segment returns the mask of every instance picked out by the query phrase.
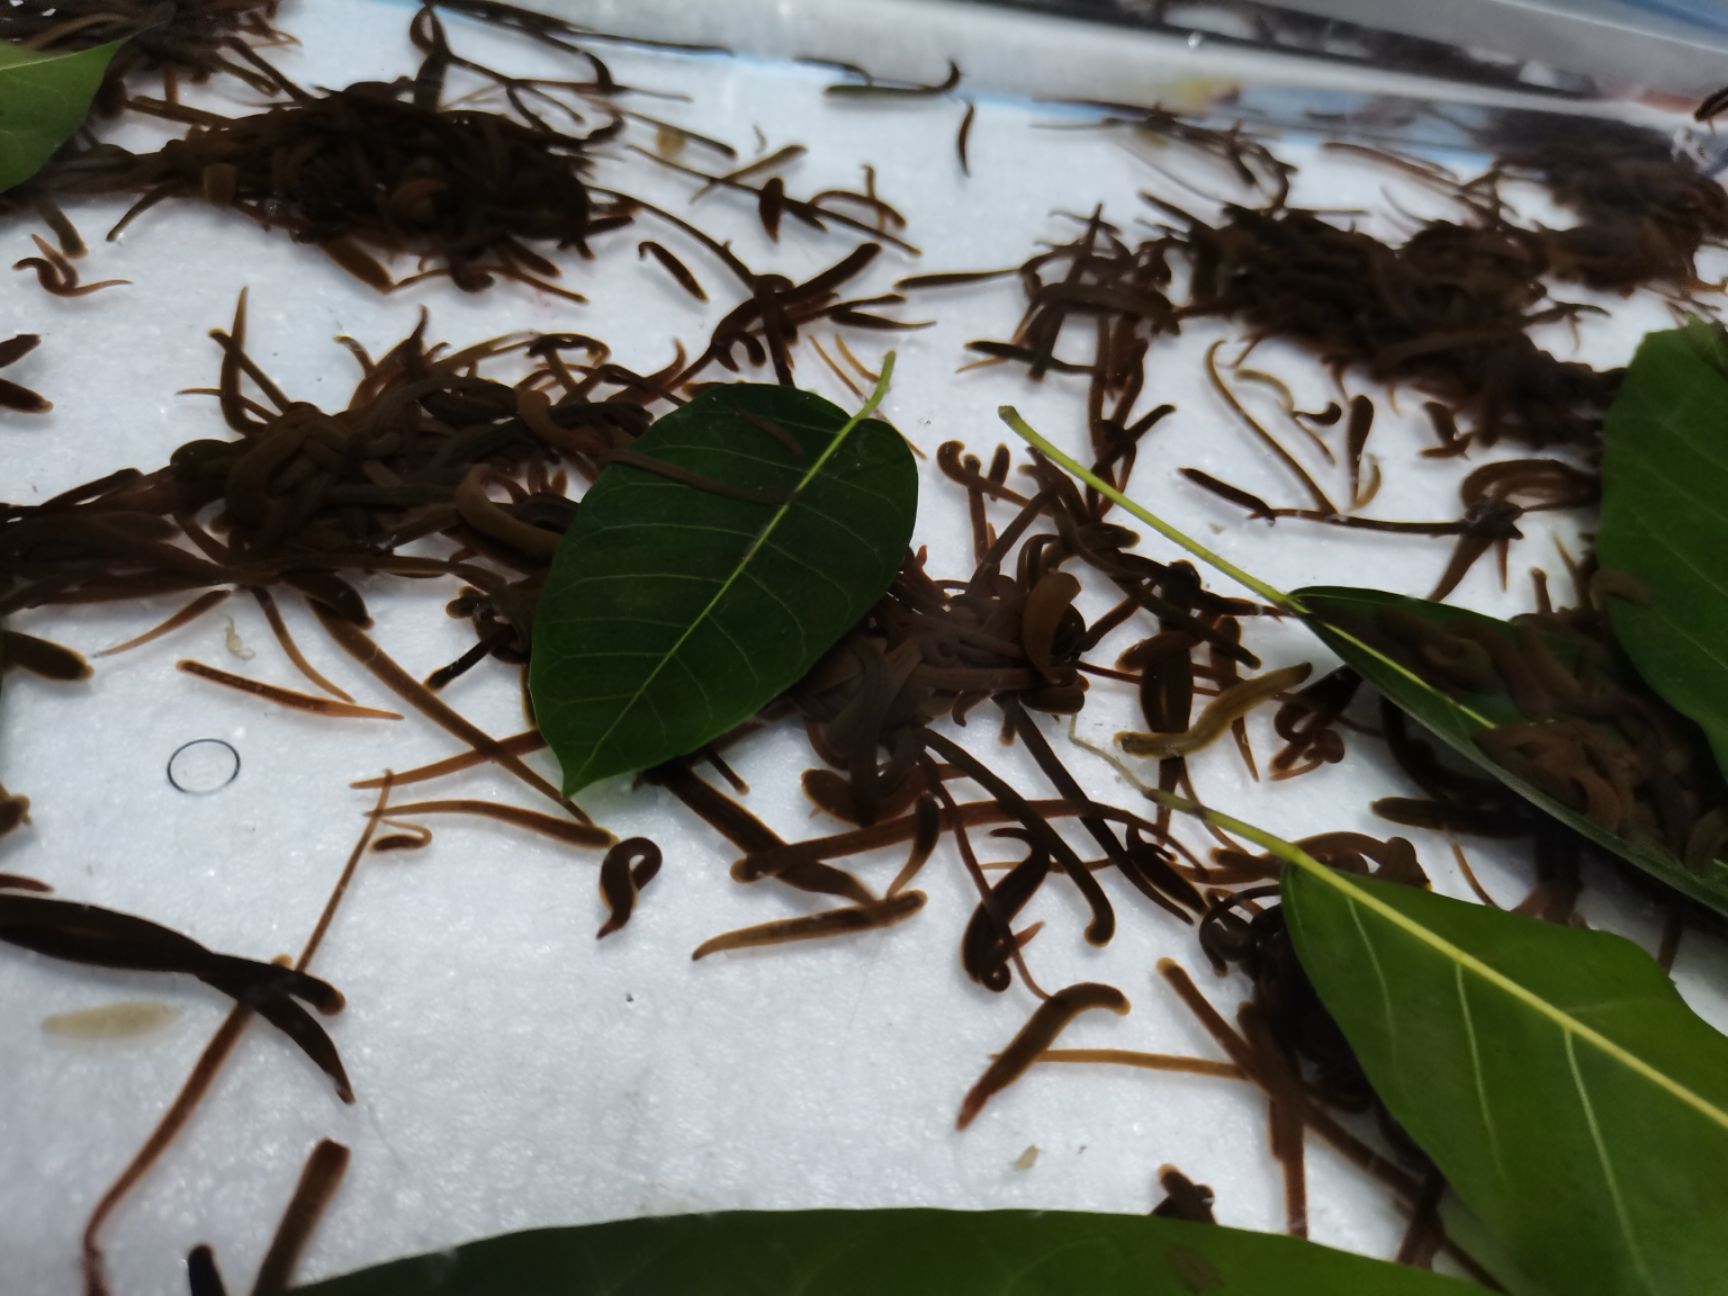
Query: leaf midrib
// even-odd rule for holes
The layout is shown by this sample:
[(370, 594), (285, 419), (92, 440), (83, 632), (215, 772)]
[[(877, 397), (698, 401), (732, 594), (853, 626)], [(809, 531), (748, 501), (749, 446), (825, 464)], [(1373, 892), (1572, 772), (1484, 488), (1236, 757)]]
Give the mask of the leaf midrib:
[(792, 489), (788, 497), (758, 531), (743, 556), (701, 610), (644, 678), (602, 733), (589, 745), (590, 761), (593, 752), (602, 750), (622, 723), (635, 709), (670, 662), (676, 659), (696, 630), (707, 623), (716, 608), (745, 574), (758, 553), (765, 547), (777, 528), (800, 500), (804, 491), (860, 425), (871, 416), (885, 395), (892, 370), (890, 359), (884, 363), (878, 385), (864, 405), (844, 423)]
[[(1321, 619), (1329, 633), (1359, 649), (1449, 709), (1465, 717), (1478, 727), (1486, 729), (1494, 727), (1491, 721), (1473, 708), (1437, 688), (1393, 658), (1329, 620)], [(1313, 615), (1292, 595), (1292, 602), (1306, 615)], [(1327, 594), (1329, 598), (1342, 603), (1347, 599), (1336, 594)]]
[(1728, 1113), (1685, 1085), (1664, 1074), (1635, 1054), (1540, 995), (1353, 884), (1294, 845), (1228, 815), (1189, 803), (1220, 827), (1246, 837), (1297, 866), (1332, 889), (1491, 986), (1547, 1018), (1567, 1034), (1587, 1043), (1603, 1054), (1695, 1109), (1723, 1129), (1728, 1131)]

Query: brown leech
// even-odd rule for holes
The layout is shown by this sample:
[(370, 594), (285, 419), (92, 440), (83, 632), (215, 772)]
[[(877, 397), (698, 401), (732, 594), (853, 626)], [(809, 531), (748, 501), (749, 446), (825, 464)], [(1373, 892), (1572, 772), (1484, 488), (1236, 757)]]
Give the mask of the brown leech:
[(193, 661), (183, 659), (176, 664), (179, 671), (243, 692), (260, 697), (283, 707), (334, 718), (402, 720), (401, 714), (338, 701), (332, 698), (302, 693), (257, 681)]
[(228, 1296), (227, 1289), (215, 1260), (212, 1248), (207, 1244), (198, 1244), (188, 1254), (186, 1262), (189, 1296)]
[(1151, 1212), (1154, 1217), (1178, 1219), (1194, 1223), (1216, 1223), (1213, 1208), (1216, 1196), (1210, 1186), (1193, 1182), (1173, 1165), (1163, 1165), (1159, 1171), (1158, 1181), (1166, 1196)]
[(1035, 1059), (1038, 1064), (1116, 1065), (1151, 1071), (1187, 1074), (1227, 1079), (1244, 1079), (1246, 1075), (1236, 1064), (1180, 1055), (1120, 1049), (1065, 1049), (1047, 1048)]
[(906, 920), (921, 910), (927, 900), (924, 892), (912, 889), (892, 897), (765, 923), (728, 932), (705, 941), (691, 954), (693, 962), (717, 952), (759, 947), (885, 928)]
[(631, 918), (638, 895), (659, 872), (663, 857), (658, 846), (647, 838), (637, 837), (619, 841), (609, 849), (601, 864), (599, 876), (599, 890), (610, 914), (597, 933), (597, 940), (625, 927)]
[(306, 1161), (292, 1197), (285, 1209), (259, 1270), (253, 1289), (253, 1296), (282, 1296), (288, 1289), (301, 1256), (345, 1173), (349, 1160), (349, 1148), (330, 1139), (323, 1139), (316, 1145)]
[(92, 670), (82, 656), (74, 651), (45, 639), (15, 631), (0, 629), (0, 669), (19, 668), (44, 679), (56, 682), (77, 682), (89, 678)]
[(667, 271), (683, 290), (696, 300), (706, 303), (708, 295), (694, 274), (658, 241), (646, 240), (638, 244), (638, 260), (651, 254), (659, 265)]
[(186, 936), (148, 920), (91, 905), (41, 896), (0, 894), (0, 941), (54, 958), (90, 966), (191, 975), (264, 1016), (297, 1043), (328, 1074), (344, 1101), (352, 1101), (352, 1090), (327, 1035), (292, 998), (302, 999), (327, 1015), (341, 1011), (344, 999), (332, 986), (297, 971), (213, 951)]
[(972, 129), (976, 118), (977, 106), (975, 101), (967, 100), (956, 136), (956, 152), (963, 175), (970, 177), (969, 145)]
[[(349, 786), (355, 789), (375, 790), (390, 782), (396, 787), (433, 780), (487, 763), (493, 758), (481, 751), (469, 751), (397, 774), (382, 775), (353, 782)], [(519, 756), (544, 749), (545, 741), (537, 729), (497, 740), (498, 746), (513, 755)]]
[[(53, 409), (52, 402), (30, 389), (0, 376), (0, 410), (31, 414), (45, 413)], [(0, 342), (0, 368), (8, 368), (40, 345), (40, 336), (33, 334), (20, 334)]]
[(14, 271), (29, 269), (35, 272), (39, 286), (53, 295), (64, 298), (81, 297), (108, 287), (129, 284), (130, 280), (110, 279), (88, 284), (82, 284), (76, 267), (66, 255), (34, 233), (32, 238), (40, 252), (40, 256), (24, 258), (13, 264)]
[(1197, 720), (1184, 732), (1171, 734), (1124, 731), (1115, 736), (1124, 751), (1132, 755), (1158, 757), (1185, 756), (1202, 749), (1222, 736), (1235, 720), (1261, 704), (1301, 684), (1311, 672), (1310, 664), (1303, 663), (1267, 672), (1232, 685), (1208, 703)]
[(956, 1129), (963, 1130), (973, 1121), (992, 1097), (1010, 1085), (1028, 1070), (1077, 1015), (1091, 1009), (1107, 1009), (1120, 1016), (1130, 1011), (1130, 1003), (1117, 988), (1098, 983), (1086, 982), (1069, 986), (1055, 992), (1038, 1007), (1002, 1053), (997, 1055), (962, 1101), (956, 1120)]
[(490, 801), (466, 799), (453, 799), (392, 805), (391, 815), (461, 814), (488, 819), (530, 831), (567, 844), (587, 848), (611, 847), (615, 840), (612, 834), (589, 823), (584, 823), (522, 807)]
[(233, 591), (226, 589), (209, 590), (196, 597), (154, 627), (134, 637), (95, 653), (95, 658), (119, 654), (155, 641), (192, 622), (228, 598)]
[(868, 73), (863, 73), (865, 83), (835, 83), (824, 87), (824, 94), (828, 97), (862, 99), (900, 99), (938, 97), (959, 87), (962, 77), (960, 67), (950, 59), (946, 76), (938, 83), (921, 85), (916, 83), (886, 82), (876, 79)]

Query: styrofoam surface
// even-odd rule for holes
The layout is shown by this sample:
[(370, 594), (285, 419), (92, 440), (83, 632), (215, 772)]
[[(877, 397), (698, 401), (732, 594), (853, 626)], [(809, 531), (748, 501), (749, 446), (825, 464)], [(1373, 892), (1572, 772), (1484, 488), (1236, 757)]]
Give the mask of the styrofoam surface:
[[(187, 1248), (207, 1240), (242, 1287), (315, 1140), (332, 1136), (354, 1148), (351, 1170), (303, 1265), (302, 1279), (522, 1226), (717, 1208), (908, 1204), (1147, 1210), (1166, 1161), (1215, 1187), (1223, 1222), (1277, 1229), (1283, 1206), (1266, 1158), (1264, 1105), (1241, 1083), (1086, 1068), (1037, 1069), (960, 1135), (951, 1128), (960, 1096), (1034, 1006), (1023, 989), (992, 997), (963, 978), (956, 949), (975, 897), (946, 844), (923, 873), (928, 909), (889, 933), (690, 963), (689, 951), (715, 932), (799, 910), (797, 898), (731, 882), (728, 847), (663, 793), (618, 781), (583, 798), (601, 823), (660, 842), (667, 862), (626, 931), (597, 945), (596, 859), (492, 826), (439, 818), (428, 852), (368, 857), (314, 967), (349, 997), (331, 1028), (360, 1096), (352, 1108), (276, 1033), (253, 1026), (190, 1128), (117, 1215), (105, 1238), (117, 1292), (138, 1296), (181, 1292)], [(100, 663), (93, 682), (68, 689), (10, 676), (1, 707), (0, 781), (33, 799), (34, 825), (0, 845), (0, 868), (42, 877), (64, 895), (151, 916), (221, 949), (263, 958), (300, 949), (372, 800), (348, 781), (451, 754), (453, 742), (426, 722), (333, 721), (283, 712), (175, 672), (183, 656), (293, 687), (298, 682), (251, 603), (236, 599), (172, 638)], [(505, 285), (475, 297), (432, 283), (384, 299), (344, 278), (309, 250), (192, 203), (159, 207), (86, 262), (90, 277), (127, 276), (132, 286), (62, 302), (13, 277), (0, 301), (0, 333), (40, 331), (45, 344), (15, 372), (57, 402), (50, 417), (0, 421), (0, 499), (34, 500), (125, 463), (153, 469), (183, 439), (225, 435), (212, 401), (175, 392), (214, 382), (218, 354), (205, 335), (250, 287), (252, 352), (290, 395), (335, 406), (356, 375), (335, 333), (383, 350), (430, 308), (432, 335), (459, 345), (507, 331), (573, 329), (605, 336), (621, 363), (649, 370), (705, 336), (731, 291), (703, 254), (651, 223), (601, 239), (594, 263), (566, 262), (586, 307)], [(1143, 215), (1136, 190), (1167, 183), (1108, 136), (1050, 129), (1051, 112), (993, 98), (980, 106), (967, 181), (952, 156), (959, 104), (835, 105), (810, 69), (619, 50), (608, 55), (621, 80), (690, 97), (645, 107), (752, 149), (753, 132), (812, 147), (791, 182), (798, 191), (856, 182), (866, 161), (909, 216), (927, 270), (1012, 264), (1096, 201), (1124, 225)], [(201, 986), (79, 970), (0, 947), (0, 1291), (52, 1296), (77, 1290), (78, 1236), (90, 1207), (163, 1111), (227, 1004)], [(1154, 350), (1146, 397), (1180, 407), (1144, 444), (1136, 495), (1275, 584), (1336, 580), (1425, 593), (1446, 561), (1444, 543), (1245, 523), (1173, 476), (1190, 463), (1278, 499), (1294, 496), (1204, 384), (1198, 360), (1217, 332), (1201, 325)], [(1081, 386), (1057, 377), (1036, 388), (1002, 368), (954, 376), (967, 337), (1006, 335), (1021, 304), (1007, 285), (927, 297), (907, 313), (940, 321), (903, 339), (888, 415), (927, 452), (955, 437), (984, 452), (1004, 437), (994, 411), (1006, 399), (1066, 443), (1081, 433)], [(1030, 907), (1048, 925), (1028, 955), (1047, 988), (1092, 978), (1122, 986), (1133, 1014), (1077, 1022), (1064, 1043), (1213, 1054), (1155, 981), (1155, 959), (1173, 956), (1230, 1007), (1243, 987), (1216, 983), (1187, 930), (1107, 878), (1121, 927), (1108, 949), (1086, 947), (1081, 904), (1057, 877)], [(1369, 797), (1409, 790), (1375, 744), (1357, 740), (1346, 764), (1287, 785), (1248, 786), (1232, 754), (1208, 753), (1196, 776), (1205, 797), (1286, 836), (1339, 827), (1387, 833), (1366, 811)], [(405, 7), (298, 0), (283, 15), (304, 46), (276, 57), (295, 78), (332, 86), (409, 67)], [(1378, 1255), (1393, 1249), (1401, 1224), (1376, 1191), (1319, 1146), (1310, 1150), (1313, 1236)], [(443, 664), (473, 640), (441, 611), (449, 585), (371, 584), (378, 638), (416, 675)], [(1372, 446), (1389, 471), (1380, 516), (1451, 516), (1464, 463), (1417, 460), (1421, 433), (1383, 400)], [(787, 836), (836, 830), (810, 813), (796, 779), (813, 757), (789, 725), (748, 740), (736, 753), (754, 811)], [(747, 205), (716, 194), (696, 214), (752, 262), (806, 274), (841, 257), (852, 242), (794, 230), (769, 250)], [(1301, 203), (1386, 210), (1387, 175), (1289, 142)], [(174, 1024), (136, 1039), (91, 1041), (45, 1035), (39, 1022), (54, 1013), (138, 997), (177, 1005)], [(92, 652), (154, 624), (168, 603), (34, 613), (17, 623)], [(925, 463), (917, 537), (939, 575), (970, 569), (962, 496)], [(163, 775), (174, 748), (200, 736), (226, 738), (245, 762), (235, 783), (208, 798), (176, 794)], [(524, 726), (515, 676), (489, 665), (451, 687), (447, 698), (494, 734)], [(1585, 355), (1607, 364), (1665, 316), (1658, 303), (1635, 298), (1585, 333)], [(1722, 950), (1692, 936), (1681, 956), (1681, 982), (1706, 1014), (1725, 1021)], [(395, 705), (294, 606), (291, 624), (318, 665), (367, 704)], [(1644, 898), (1593, 875), (1592, 916), (1652, 944), (1657, 920)], [(717, 299), (701, 309), (632, 250), (646, 236), (686, 253)], [(451, 26), (467, 47), (514, 69), (557, 68), (550, 55), (464, 23)], [(603, 173), (625, 189), (677, 205), (690, 185), (622, 154)], [(1531, 869), (1503, 847), (1469, 844), (1486, 882), (1508, 904), (1523, 895)], [(1098, 739), (1134, 721), (1127, 688), (1095, 686), (1082, 727)], [(1310, 361), (1267, 345), (1255, 361), (1316, 400), (1329, 386)], [(1041, 783), (982, 714), (966, 736), (1029, 790)], [(479, 770), (434, 788), (440, 794), (533, 800), (507, 777)], [(1527, 582), (1503, 595), (1484, 564), (1459, 597), (1491, 612), (1521, 607)], [(1313, 652), (1296, 629), (1252, 628), (1269, 667)], [(1070, 767), (1096, 793), (1132, 805), (1133, 793), (1091, 757), (1071, 749)], [(1231, 177), (1172, 152), (1157, 161), (1224, 197)], [(1460, 891), (1444, 841), (1412, 833), (1442, 889)], [(1514, 562), (1559, 568), (1536, 518)], [(850, 404), (810, 352), (800, 380)], [(88, 235), (121, 209), (94, 203), (75, 212)], [(26, 254), (27, 225), (0, 230), (0, 254)], [(889, 253), (869, 283), (884, 286), (913, 263)], [(1433, 211), (1433, 195), (1399, 191), (1405, 206)], [(1264, 716), (1253, 725), (1262, 757), (1273, 749)], [(878, 355), (884, 334), (853, 340)]]

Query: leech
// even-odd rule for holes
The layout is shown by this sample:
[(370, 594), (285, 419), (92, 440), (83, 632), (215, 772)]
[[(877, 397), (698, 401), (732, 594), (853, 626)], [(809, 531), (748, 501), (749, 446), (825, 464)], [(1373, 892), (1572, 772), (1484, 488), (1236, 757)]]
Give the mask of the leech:
[(303, 1251), (343, 1177), (349, 1161), (349, 1148), (332, 1140), (323, 1139), (310, 1154), (260, 1267), (253, 1289), (253, 1296), (280, 1296), (288, 1290)]
[(865, 83), (836, 83), (824, 87), (824, 94), (833, 97), (882, 99), (918, 98), (939, 96), (953, 90), (960, 84), (961, 72), (958, 64), (950, 59), (946, 77), (939, 83), (925, 85), (911, 84), (883, 84), (872, 80), (867, 72)]
[(853, 380), (846, 370), (839, 365), (823, 346), (819, 338), (812, 336), (809, 341), (828, 368), (856, 400), (862, 402), (865, 398), (865, 393)]
[(1454, 838), (1449, 844), (1456, 863), (1467, 884), (1480, 901), (1489, 908), (1497, 909), (1501, 907), (1479, 881), (1461, 845)]
[(1037, 1064), (1084, 1064), (1117, 1065), (1161, 1072), (1170, 1072), (1240, 1080), (1248, 1078), (1236, 1064), (1179, 1055), (1106, 1048), (1086, 1049), (1052, 1049), (1041, 1052), (1035, 1060)]
[(904, 889), (923, 867), (937, 844), (941, 830), (940, 812), (936, 801), (926, 793), (918, 797), (914, 809), (915, 830), (907, 860), (890, 884), (885, 893), (886, 899), (892, 899)]
[(885, 928), (906, 920), (922, 909), (926, 901), (925, 892), (914, 890), (902, 892), (891, 898), (769, 922), (728, 932), (703, 942), (692, 954), (692, 961), (720, 952), (759, 947)]
[(252, 586), (248, 590), (263, 612), (276, 640), (297, 670), (312, 684), (342, 701), (352, 703), (353, 697), (318, 672), (305, 657), (292, 637), (275, 600), (268, 590), (260, 586)]
[(612, 834), (589, 823), (581, 823), (538, 811), (505, 803), (468, 799), (451, 799), (395, 805), (390, 806), (390, 815), (460, 814), (489, 819), (533, 832), (572, 845), (583, 847), (609, 847), (616, 841)]
[(646, 240), (638, 244), (638, 259), (651, 255), (673, 278), (683, 290), (698, 301), (704, 302), (708, 300), (707, 293), (693, 273), (665, 247), (656, 241)]
[(233, 591), (229, 589), (215, 589), (201, 594), (154, 627), (130, 639), (92, 654), (96, 658), (118, 654), (154, 641), (190, 623), (228, 598)]
[[(997, 991), (1005, 990), (1010, 982), (1005, 962), (999, 961), (992, 966), (973, 956), (980, 950), (972, 941), (973, 927), (979, 927), (990, 937), (988, 954), (998, 952), (1005, 943), (1007, 950), (1007, 960), (1012, 962), (1026, 987), (1041, 1001), (1049, 997), (1031, 974), (1019, 942), (1014, 940), (1009, 925), (1012, 913), (1044, 878), (1040, 874), (1030, 888), (1023, 888), (1020, 900), (992, 889), (973, 849), (963, 818), (949, 788), (931, 771), (930, 785), (942, 808), (954, 817), (955, 842), (964, 866), (982, 902), (975, 912), (962, 941), (962, 964), (980, 984)], [(1023, 872), (1041, 867), (1048, 872), (1049, 858), (1047, 852), (1035, 849), (1015, 870)]]
[[(396, 787), (434, 780), (490, 762), (493, 758), (485, 752), (469, 751), (394, 775), (383, 775), (352, 782), (349, 786), (355, 789), (373, 790), (383, 786), (388, 778)], [(520, 756), (544, 749), (546, 745), (545, 739), (536, 729), (497, 740), (498, 747), (512, 755)]]
[(373, 852), (378, 853), (424, 849), (430, 845), (433, 839), (432, 831), (422, 825), (414, 824), (392, 818), (384, 818), (382, 824), (396, 831), (375, 838), (371, 846)]
[(1262, 1069), (1259, 1077), (1268, 1100), (1269, 1141), (1272, 1154), (1283, 1170), (1286, 1214), (1286, 1232), (1292, 1236), (1305, 1238), (1308, 1234), (1305, 1156), (1302, 1118), (1286, 1095), (1301, 1092), (1301, 1078), (1293, 1073), (1254, 1002), (1245, 1002), (1238, 1008), (1238, 1021), (1245, 1041), (1258, 1053)]
[(1346, 435), (1347, 461), (1349, 465), (1352, 508), (1364, 507), (1377, 491), (1377, 485), (1365, 494), (1361, 484), (1362, 457), (1371, 431), (1374, 417), (1374, 406), (1366, 396), (1358, 395), (1351, 399)]
[(18, 667), (47, 680), (58, 682), (77, 682), (90, 677), (91, 669), (79, 653), (48, 640), (15, 631), (0, 629), (0, 669)]
[(1130, 1003), (1117, 988), (1099, 983), (1085, 982), (1063, 988), (1039, 1005), (1006, 1048), (997, 1055), (962, 1101), (956, 1120), (956, 1130), (964, 1130), (973, 1121), (992, 1097), (1013, 1083), (1032, 1066), (1077, 1015), (1091, 1009), (1107, 1009), (1118, 1015), (1129, 1013)]
[(189, 1296), (228, 1296), (227, 1289), (216, 1263), (212, 1249), (208, 1244), (198, 1244), (188, 1254), (186, 1262)]
[(837, 332), (833, 335), (835, 344), (841, 354), (865, 380), (873, 384), (880, 382), (881, 374), (879, 370), (872, 370), (861, 361), (851, 350), (842, 334)]
[(638, 895), (659, 872), (662, 862), (662, 853), (656, 844), (643, 836), (621, 840), (609, 849), (600, 867), (599, 890), (610, 914), (597, 933), (598, 940), (624, 927), (631, 918)]
[(193, 661), (183, 659), (176, 664), (178, 670), (245, 693), (260, 697), (283, 707), (336, 718), (399, 720), (405, 718), (400, 714), (337, 701), (330, 698), (306, 694), (253, 680)]
[(1242, 489), (1229, 484), (1201, 470), (1190, 467), (1179, 468), (1179, 473), (1205, 490), (1248, 512), (1251, 518), (1270, 519), (1276, 517), (1276, 510), (1264, 500)]
[[(992, 795), (1027, 832), (1032, 843), (1045, 849), (1086, 900), (1091, 916), (1084, 935), (1093, 947), (1107, 944), (1115, 931), (1114, 913), (1102, 888), (1062, 837), (1046, 823), (1014, 789), (964, 748), (930, 729), (924, 727), (918, 735), (926, 746), (934, 749)], [(1088, 806), (1087, 813), (1096, 813)]]
[(698, 188), (691, 198), (692, 203), (714, 189), (764, 173), (797, 160), (808, 152), (807, 145), (791, 144), (782, 147), (722, 176), (711, 178)]
[(1191, 755), (1209, 745), (1230, 729), (1232, 723), (1269, 699), (1302, 683), (1312, 671), (1308, 663), (1300, 663), (1247, 679), (1226, 689), (1208, 703), (1191, 727), (1182, 733), (1169, 734), (1122, 731), (1115, 736), (1122, 750), (1132, 755), (1162, 758)]

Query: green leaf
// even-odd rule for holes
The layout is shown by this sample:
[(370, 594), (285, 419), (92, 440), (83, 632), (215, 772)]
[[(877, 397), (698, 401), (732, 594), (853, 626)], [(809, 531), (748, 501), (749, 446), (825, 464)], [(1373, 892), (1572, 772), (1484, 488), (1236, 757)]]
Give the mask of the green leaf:
[(122, 41), (70, 53), (44, 54), (0, 41), (0, 192), (17, 185), (35, 174), (84, 121), (110, 60)]
[(1611, 612), (1616, 637), (1642, 676), (1669, 704), (1702, 725), (1721, 768), (1728, 773), (1728, 491), (1728, 341), (1718, 326), (1695, 320), (1682, 329), (1651, 333), (1641, 343), (1607, 419), (1603, 465), (1603, 499), (1597, 553), (1603, 569), (1629, 575), (1649, 596), (1648, 603), (1617, 599)]
[(1619, 836), (1490, 759), (1477, 744), (1477, 736), (1487, 727), (1523, 718), (1507, 694), (1452, 693), (1430, 683), (1374, 645), (1371, 627), (1376, 612), (1390, 607), (1441, 625), (1465, 619), (1511, 636), (1511, 628), (1504, 622), (1458, 607), (1376, 591), (1333, 587), (1314, 587), (1297, 590), (1290, 596), (1307, 611), (1307, 623), (1317, 636), (1388, 699), (1459, 754), (1550, 815), (1659, 880), (1722, 912), (1728, 913), (1728, 864), (1716, 859), (1697, 871), (1656, 842)]
[(1334, 874), (1317, 865), (1285, 870), (1282, 889), (1290, 933), (1302, 964), (1355, 1051), (1378, 1096), (1436, 1163), (1493, 1246), (1497, 1277), (1516, 1292), (1561, 1296), (1687, 1296), (1722, 1289), (1728, 1254), (1728, 1041), (1691, 1012), (1660, 968), (1643, 950), (1616, 935), (1567, 928), (1377, 880)]
[(1465, 619), (1511, 634), (1508, 624), (1459, 607), (1372, 590), (1316, 586), (1290, 593), (1276, 589), (1219, 556), (1130, 499), (1036, 433), (1009, 407), (1002, 407), (1003, 420), (1040, 453), (1206, 563), (1241, 583), (1278, 609), (1301, 616), (1311, 631), (1398, 707), (1457, 751), (1533, 804), (1658, 879), (1722, 913), (1728, 913), (1728, 863), (1715, 859), (1696, 871), (1657, 843), (1619, 837), (1488, 758), (1477, 745), (1477, 736), (1491, 726), (1523, 718), (1507, 694), (1449, 694), (1375, 647), (1364, 628), (1380, 609), (1395, 608), (1440, 624)]
[(883, 390), (853, 419), (820, 396), (772, 385), (740, 384), (710, 388), (654, 425), (633, 447), (635, 452), (765, 498), (760, 502), (681, 482), (628, 463), (610, 464), (584, 496), (556, 554), (536, 617), (530, 684), (538, 725), (562, 763), (567, 793), (609, 775), (638, 770), (691, 751), (743, 721), (804, 674), (879, 599), (903, 560), (916, 512), (917, 470), (903, 438), (888, 424), (865, 418)]
[(1189, 799), (1143, 786), (1147, 798), (1249, 840), (1282, 861), (1281, 899), (1296, 955), (1357, 1055), (1377, 1095), (1442, 1172), (1463, 1208), (1448, 1211), (1470, 1253), (1516, 1296), (1682, 1296), (1721, 1291), (1728, 1264), (1728, 1174), (1728, 1040), (1691, 1012), (1654, 959), (1622, 937), (1556, 925), (1407, 886), (1332, 870), (1289, 841)]
[(501, 1292), (547, 1296), (971, 1296), (1343, 1296), (1466, 1296), (1481, 1289), (1454, 1279), (1347, 1254), (1295, 1239), (1146, 1216), (1053, 1212), (891, 1209), (869, 1211), (743, 1212), (651, 1218), (506, 1235), (356, 1273), (298, 1290), (300, 1296), (496, 1296)]

